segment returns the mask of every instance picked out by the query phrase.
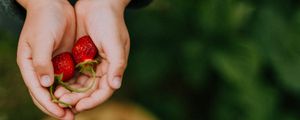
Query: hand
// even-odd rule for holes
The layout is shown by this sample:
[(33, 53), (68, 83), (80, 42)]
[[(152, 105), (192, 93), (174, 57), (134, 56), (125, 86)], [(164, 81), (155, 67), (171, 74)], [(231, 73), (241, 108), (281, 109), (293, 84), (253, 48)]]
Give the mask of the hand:
[[(76, 106), (75, 107), (74, 111), (80, 112), (81, 111), (93, 108), (100, 104), (109, 98), (116, 89), (120, 88), (121, 84), (122, 77), (126, 67), (129, 52), (129, 48), (130, 44), (129, 35), (125, 24), (123, 16), (126, 5), (129, 3), (129, 0), (81, 0), (76, 3), (75, 9), (77, 20), (77, 39), (85, 35), (90, 35), (90, 36), (97, 47), (99, 54), (102, 58), (101, 64), (97, 65), (96, 72), (97, 76), (101, 76), (101, 79), (97, 78), (97, 83), (95, 87), (88, 92), (82, 93), (71, 93), (66, 90), (62, 87), (60, 87), (56, 90), (55, 95), (57, 97), (62, 101)], [(74, 84), (74, 86), (86, 86), (91, 83), (86, 82), (86, 78), (81, 80), (79, 80), (79, 84)]]
[(56, 104), (52, 102), (49, 92), (46, 87), (52, 86), (54, 80), (54, 76), (52, 64), (51, 59), (53, 55), (66, 51), (70, 51), (73, 45), (75, 37), (75, 26), (76, 26), (74, 9), (67, 0), (17, 0), (26, 10), (27, 14), (26, 18), (19, 40), (17, 56), (17, 62), (19, 66), (22, 76), (32, 98), (34, 102), (42, 111), (51, 116), (61, 119), (73, 119), (74, 117), (73, 113), (69, 110), (65, 110), (60, 107)]

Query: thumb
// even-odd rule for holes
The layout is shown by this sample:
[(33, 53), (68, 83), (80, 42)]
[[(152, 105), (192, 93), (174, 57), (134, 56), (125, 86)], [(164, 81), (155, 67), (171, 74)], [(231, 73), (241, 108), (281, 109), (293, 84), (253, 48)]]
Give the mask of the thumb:
[[(49, 87), (53, 84), (54, 80), (54, 75), (52, 63), (51, 58), (52, 60), (52, 52), (53, 50), (52, 43), (48, 43), (44, 41), (42, 42), (44, 43), (38, 43), (33, 46), (32, 47), (32, 53), (33, 51), (32, 57), (33, 65), (36, 73), (40, 82), (43, 87)], [(48, 41), (51, 42), (51, 40)]]
[(114, 61), (109, 63), (108, 77), (108, 81), (110, 86), (115, 89), (119, 89), (121, 86), (121, 84), (124, 72), (126, 67), (126, 63), (122, 61), (125, 61), (123, 60), (117, 60), (119, 61)]
[(119, 89), (121, 86), (122, 78), (127, 65), (127, 60), (125, 56), (125, 52), (123, 48), (122, 50), (123, 47), (118, 47), (118, 45), (114, 45), (116, 46), (111, 46), (112, 48), (113, 49), (103, 50), (107, 52), (107, 59), (109, 64), (108, 69), (108, 82), (111, 88), (115, 89)]

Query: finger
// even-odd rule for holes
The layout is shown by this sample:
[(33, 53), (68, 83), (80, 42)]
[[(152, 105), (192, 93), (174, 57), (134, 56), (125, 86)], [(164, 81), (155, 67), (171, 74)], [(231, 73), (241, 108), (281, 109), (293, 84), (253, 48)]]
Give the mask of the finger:
[[(54, 117), (56, 116), (54, 115), (49, 112), (39, 104), (35, 98), (33, 96), (31, 92), (29, 92), (33, 101), (35, 105), (45, 113), (50, 116)], [(58, 119), (69, 120), (73, 120), (74, 119), (74, 115), (72, 111), (71, 113), (71, 110), (66, 109), (65, 111), (65, 115), (62, 117), (58, 118), (56, 117)]]
[[(65, 115), (63, 117), (57, 118), (56, 116), (57, 119), (68, 120), (73, 120), (74, 119), (74, 115), (72, 111), (71, 113), (71, 110), (66, 109), (65, 111)], [(34, 102), (37, 107), (38, 105), (39, 110), (40, 109), (45, 113), (50, 116), (54, 117), (54, 115), (50, 113), (39, 104), (35, 98), (31, 96), (33, 101)], [(29, 94), (32, 95), (32, 93)]]
[[(55, 92), (54, 91), (54, 96), (57, 98), (59, 98), (65, 94), (70, 93), (72, 93), (64, 87), (62, 86), (57, 86)], [(75, 88), (79, 88), (82, 86), (79, 84), (73, 84), (71, 85), (70, 86), (70, 87)]]
[(66, 120), (74, 120), (75, 118), (74, 119), (75, 116), (73, 112), (71, 110), (67, 109), (66, 108), (65, 113), (66, 113), (64, 117), (63, 117), (59, 119)]
[(81, 86), (85, 86), (87, 81), (89, 80), (89, 77), (83, 74), (82, 74), (79, 76), (78, 77), (76, 81), (76, 84), (80, 84)]
[(113, 91), (111, 88), (101, 88), (103, 89), (99, 89), (94, 92), (93, 93), (90, 97), (84, 98), (79, 101), (76, 105), (75, 107), (78, 112), (79, 110), (79, 112), (93, 108), (107, 100), (111, 95), (112, 95)]
[[(26, 40), (19, 40), (22, 41), (30, 41), (31, 55), (33, 62), (34, 69), (37, 75), (37, 77), (41, 85), (45, 87), (48, 87), (53, 84), (54, 80), (53, 69), (51, 59), (53, 50), (57, 48), (57, 46), (54, 46), (54, 41), (62, 38), (63, 34), (62, 32), (58, 32), (58, 33), (52, 31), (58, 31), (55, 27), (49, 26), (52, 24), (46, 24), (46, 26), (45, 26), (44, 21), (48, 21), (49, 17), (48, 16), (44, 16), (44, 14), (40, 14), (42, 15), (38, 17), (29, 16), (26, 20), (22, 31), (21, 38), (23, 38)], [(32, 15), (34, 14), (30, 14), (28, 15)], [(52, 19), (51, 16), (50, 19)], [(44, 29), (47, 28), (49, 29)]]
[(75, 115), (79, 113), (76, 109), (76, 108), (73, 107), (69, 110), (71, 110), (74, 115), (75, 113)]
[(47, 87), (51, 86), (53, 84), (54, 80), (54, 76), (52, 62), (51, 63), (53, 48), (53, 44), (54, 46), (53, 40), (38, 40), (41, 39), (47, 39), (47, 36), (37, 36), (39, 37), (28, 38), (31, 39), (36, 39), (34, 44), (33, 43), (31, 47), (32, 49), (32, 60), (34, 69), (37, 74), (38, 78), (39, 79), (42, 86)]
[(125, 52), (126, 60), (128, 61), (129, 54), (130, 50), (130, 40), (128, 39), (125, 43)]
[(33, 96), (31, 92), (29, 91), (31, 97), (35, 105), (41, 110), (45, 113), (50, 116), (54, 116), (56, 115), (52, 114), (48, 111), (42, 106), (41, 106)]
[(18, 57), (17, 61), (22, 75), (25, 83), (26, 85), (32, 93), (32, 95), (40, 105), (52, 114), (53, 114), (57, 117), (61, 117), (64, 116), (64, 112), (62, 108), (52, 102), (48, 90), (42, 87), (41, 87), (35, 72), (34, 71), (34, 70), (31, 58), (31, 51), (28, 45), (29, 44), (27, 44), (23, 42), (19, 42), (18, 49)]
[[(112, 89), (117, 89), (121, 87), (121, 83), (122, 79), (127, 63), (127, 58), (126, 52), (123, 45), (118, 38), (112, 36), (107, 38), (102, 36), (102, 39), (106, 39), (105, 42), (102, 43), (103, 50), (106, 55), (107, 58), (106, 58), (109, 63), (109, 66), (107, 74), (108, 74), (108, 80), (110, 87), (114, 88)], [(97, 34), (91, 34), (92, 39), (98, 41), (96, 40), (101, 38), (98, 34)], [(99, 53), (101, 48), (102, 51), (102, 49), (98, 44)]]
[[(95, 81), (95, 86), (91, 88), (92, 89), (87, 92), (81, 93), (71, 93), (69, 92), (65, 94), (61, 97), (60, 96), (60, 101), (62, 101), (71, 105), (75, 105), (79, 100), (89, 96), (97, 89), (99, 84), (99, 80), (101, 80), (101, 77), (98, 77), (94, 79), (90, 78), (90, 79), (86, 76), (84, 75), (82, 75), (78, 77), (78, 81), (77, 83), (82, 85), (83, 86), (87, 87), (90, 86), (91, 82)], [(103, 76), (103, 74), (102, 69), (107, 68), (107, 62), (103, 61), (100, 65), (97, 66), (96, 71), (96, 75)], [(76, 109), (72, 110), (75, 111), (76, 111)]]
[[(69, 103), (73, 103), (74, 102), (69, 102), (69, 100), (65, 100), (67, 95), (68, 97), (70, 93), (71, 94), (76, 94), (74, 93), (73, 93), (64, 87), (60, 85), (58, 86), (57, 87), (54, 93), (55, 97), (61, 101), (62, 101), (69, 104)], [(86, 86), (77, 82), (75, 83), (76, 82), (72, 83), (71, 82), (70, 87), (76, 89), (84, 88)], [(84, 78), (86, 82), (88, 78), (89, 77), (83, 76), (79, 76), (78, 78), (79, 80), (77, 81), (82, 81)], [(60, 105), (59, 103), (59, 106), (63, 107), (67, 107), (64, 105)], [(72, 99), (74, 98), (69, 98)], [(73, 81), (75, 81), (74, 79)]]
[(76, 8), (77, 5), (75, 5), (76, 19), (76, 24), (77, 28), (76, 31), (77, 29), (76, 34), (76, 40), (77, 40), (83, 36), (87, 35), (87, 33), (85, 27), (84, 20), (82, 16), (83, 16), (83, 12), (82, 14), (80, 10), (79, 11), (77, 6)]
[[(98, 77), (94, 79), (92, 78), (89, 79), (84, 75), (81, 76), (80, 75), (78, 79), (81, 79), (78, 81), (82, 81), (85, 78), (87, 82), (82, 86), (87, 87), (91, 85), (91, 83), (95, 81), (95, 85), (91, 88), (92, 89), (88, 91), (83, 93), (70, 93), (70, 92), (66, 94), (64, 94), (61, 98), (60, 96), (60, 101), (62, 101), (71, 105), (76, 105), (77, 102), (82, 99), (91, 95), (93, 91), (94, 92), (97, 89), (99, 84), (99, 81), (101, 78), (102, 77), (98, 78)], [(102, 75), (103, 74), (101, 68), (102, 70), (103, 66), (107, 66), (105, 62), (97, 66), (96, 71), (97, 76), (98, 74)], [(76, 112), (76, 109), (73, 110), (71, 110)]]
[(114, 49), (103, 49), (105, 50), (107, 54), (107, 58), (109, 63), (108, 74), (108, 81), (110, 86), (115, 89), (119, 89), (121, 87), (121, 83), (124, 72), (126, 68), (127, 63), (127, 59), (126, 58), (124, 49), (120, 48), (113, 47), (111, 46)]
[(76, 105), (75, 107), (76, 111), (80, 112), (86, 110), (93, 108), (102, 103), (109, 98), (112, 94), (114, 90), (110, 87), (109, 86), (106, 80), (107, 76), (108, 75), (104, 75), (101, 79), (99, 84), (99, 88), (92, 93), (91, 96), (81, 99)]
[[(71, 105), (75, 105), (79, 100), (90, 95), (96, 88), (97, 90), (98, 80), (100, 78), (92, 79), (84, 75), (79, 75), (81, 76), (78, 76), (77, 80), (72, 80), (74, 81), (78, 81), (70, 86), (76, 89), (85, 88), (90, 86), (91, 84), (91, 82), (95, 81), (95, 86), (92, 87), (91, 90), (88, 91), (83, 93), (73, 93), (61, 86), (58, 86), (54, 94), (59, 100), (69, 104)], [(96, 74), (102, 74), (101, 69), (102, 65), (98, 65), (96, 68), (101, 70), (97, 70)], [(66, 107), (63, 105), (61, 105), (61, 107)]]
[[(67, 51), (71, 52), (71, 50), (75, 41), (76, 33), (75, 35), (76, 31), (76, 22), (75, 15), (71, 15), (66, 24), (66, 26), (64, 32), (64, 33), (59, 43), (60, 44), (55, 44), (59, 46), (55, 46), (55, 48), (58, 48), (53, 52), (53, 56), (54, 56)], [(74, 14), (73, 12), (69, 14)]]
[[(107, 71), (107, 62), (105, 60), (101, 60), (101, 63), (96, 66), (96, 70), (95, 73), (96, 71), (96, 76), (95, 76), (97, 79), (102, 78), (103, 74), (106, 74), (102, 71)], [(90, 82), (90, 79), (88, 79), (92, 76), (88, 76), (84, 74), (81, 74), (78, 78), (76, 83), (81, 84), (83, 86), (89, 85), (88, 84), (87, 82)]]
[(99, 81), (99, 77), (98, 79), (96, 78), (89, 78), (89, 79), (85, 86), (82, 87), (84, 88), (88, 87), (94, 82), (95, 82), (94, 85), (93, 87), (92, 85), (92, 88), (85, 92), (79, 93), (74, 92), (70, 93), (67, 93), (60, 97), (59, 100), (69, 104), (73, 106), (73, 105), (77, 105), (76, 104), (79, 100), (89, 96), (98, 88)]

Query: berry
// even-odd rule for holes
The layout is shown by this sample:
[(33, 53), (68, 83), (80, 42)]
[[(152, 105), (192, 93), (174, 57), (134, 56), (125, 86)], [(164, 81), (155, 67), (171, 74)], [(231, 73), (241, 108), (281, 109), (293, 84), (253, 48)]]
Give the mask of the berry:
[(67, 81), (74, 77), (75, 72), (75, 68), (73, 59), (72, 54), (68, 52), (63, 52), (65, 53), (62, 53), (58, 55), (53, 58), (52, 59), (52, 65), (53, 63), (55, 77), (62, 77), (61, 80), (63, 81)]

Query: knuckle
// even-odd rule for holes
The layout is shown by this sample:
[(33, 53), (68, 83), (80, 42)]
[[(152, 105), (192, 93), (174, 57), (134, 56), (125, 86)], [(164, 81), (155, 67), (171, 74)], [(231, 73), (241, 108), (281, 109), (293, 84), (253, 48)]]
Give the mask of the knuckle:
[(125, 69), (127, 66), (127, 62), (123, 59), (121, 60), (119, 60), (116, 64), (117, 67), (121, 69)]
[(40, 59), (37, 59), (33, 60), (33, 67), (35, 68), (44, 69), (48, 68), (50, 64), (49, 63), (48, 61)]
[(76, 14), (79, 15), (84, 15), (86, 10), (88, 7), (86, 6), (88, 6), (86, 1), (77, 1), (75, 5)]

